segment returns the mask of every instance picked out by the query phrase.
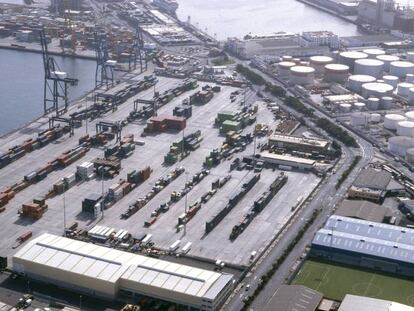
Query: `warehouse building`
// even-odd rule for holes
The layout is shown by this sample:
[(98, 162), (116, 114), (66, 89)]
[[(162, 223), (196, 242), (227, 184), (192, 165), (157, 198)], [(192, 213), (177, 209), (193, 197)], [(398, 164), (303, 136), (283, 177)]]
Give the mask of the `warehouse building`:
[(317, 232), (313, 240), (310, 255), (312, 257), (335, 261), (341, 263), (349, 264), (381, 271), (410, 276), (414, 275), (414, 230), (408, 228), (376, 223), (372, 222), (334, 215), (330, 217), (324, 227)]
[(284, 155), (271, 153), (267, 152), (261, 152), (260, 155), (260, 159), (269, 164), (274, 165), (278, 165), (280, 169), (290, 169), (294, 168), (302, 170), (309, 170), (315, 167), (316, 161), (314, 160), (296, 157), (288, 155)]
[(263, 309), (263, 311), (295, 311), (299, 310), (306, 311), (313, 311), (317, 310), (322, 300), (323, 296), (322, 294), (316, 291), (301, 285), (280, 285), (275, 292), (271, 298), (266, 304)]
[(392, 179), (392, 175), (388, 171), (371, 168), (366, 168), (360, 172), (356, 179), (351, 187), (348, 192), (348, 197), (354, 199), (363, 199), (370, 200), (376, 202), (380, 202), (388, 195), (393, 195), (397, 194), (404, 193), (404, 187)]
[(380, 205), (368, 201), (358, 200), (344, 200), (337, 209), (335, 213), (336, 215), (341, 216), (359, 219), (369, 221), (380, 223), (384, 222), (384, 218), (388, 215), (389, 211), (387, 207)]
[(391, 301), (373, 298), (353, 295), (347, 294), (343, 300), (340, 306), (338, 311), (414, 311), (414, 308), (407, 305), (402, 304)]
[(233, 276), (229, 274), (219, 273), (121, 251), (105, 247), (48, 234), (44, 234), (28, 243), (13, 256), (13, 270), (28, 277), (87, 294), (110, 300), (134, 296), (146, 296), (187, 306), (193, 310), (218, 310), (232, 289), (233, 285)]
[(327, 153), (329, 149), (330, 144), (328, 140), (308, 138), (301, 137), (288, 135), (276, 134), (269, 137), (269, 147), (276, 147), (291, 150), (303, 152), (315, 152), (323, 154)]

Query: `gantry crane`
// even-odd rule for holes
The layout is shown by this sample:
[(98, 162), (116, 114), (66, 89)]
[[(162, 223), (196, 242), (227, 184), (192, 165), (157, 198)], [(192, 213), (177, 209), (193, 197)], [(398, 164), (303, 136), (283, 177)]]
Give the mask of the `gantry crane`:
[(42, 53), (45, 73), (44, 78), (44, 115), (54, 111), (56, 116), (60, 116), (67, 111), (69, 102), (68, 95), (68, 86), (72, 86), (78, 83), (77, 79), (67, 77), (67, 73), (62, 71), (53, 57), (49, 54), (48, 47), (48, 43), (43, 27), (40, 31), (40, 41), (42, 49)]
[[(146, 52), (144, 48), (144, 43), (142, 31), (140, 27), (138, 25), (135, 35), (132, 47), (132, 51), (130, 52), (129, 65), (129, 71), (135, 70), (136, 69), (138, 60), (139, 60), (141, 73), (147, 70), (148, 69), (147, 58)], [(144, 68), (144, 64), (145, 62), (145, 66)]]
[(114, 68), (116, 61), (110, 60), (109, 55), (107, 44), (107, 35), (103, 32), (99, 33), (95, 32), (94, 34), (95, 40), (95, 48), (97, 64), (96, 68), (95, 79), (95, 87), (98, 88), (105, 85), (108, 90), (109, 86), (114, 86)]

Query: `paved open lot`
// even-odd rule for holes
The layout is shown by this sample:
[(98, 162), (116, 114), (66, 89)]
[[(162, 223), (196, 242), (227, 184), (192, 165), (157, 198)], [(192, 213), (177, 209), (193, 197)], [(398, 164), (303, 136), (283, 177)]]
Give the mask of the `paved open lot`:
[[(145, 141), (145, 146), (137, 146), (132, 156), (122, 161), (122, 168), (120, 175), (111, 180), (105, 180), (103, 186), (105, 190), (121, 178), (126, 179), (126, 175), (133, 170), (151, 166), (153, 173), (148, 180), (106, 211), (103, 219), (93, 219), (89, 216), (81, 213), (81, 201), (91, 193), (102, 193), (102, 181), (96, 180), (80, 183), (63, 194), (47, 200), (49, 209), (41, 219), (35, 222), (18, 217), (17, 211), (23, 203), (29, 202), (37, 196), (45, 193), (58, 181), (76, 170), (76, 166), (85, 161), (90, 161), (97, 157), (103, 157), (103, 149), (91, 149), (83, 158), (66, 168), (49, 174), (47, 178), (19, 193), (8, 205), (6, 211), (0, 214), (1, 229), (0, 254), (11, 255), (15, 252), (11, 247), (18, 236), (29, 230), (35, 235), (45, 232), (63, 234), (63, 206), (65, 200), (67, 225), (76, 220), (81, 227), (90, 228), (97, 223), (119, 229), (125, 229), (136, 235), (143, 233), (152, 233), (154, 243), (163, 248), (168, 248), (176, 239), (181, 239), (183, 244), (190, 240), (193, 244), (189, 255), (218, 259), (236, 264), (247, 264), (251, 251), (260, 251), (280, 229), (291, 215), (291, 207), (297, 203), (298, 197), (306, 197), (314, 188), (319, 180), (314, 174), (301, 172), (286, 172), (289, 176), (288, 184), (279, 192), (271, 202), (240, 236), (232, 243), (229, 239), (231, 228), (240, 221), (256, 199), (263, 193), (280, 172), (265, 169), (259, 182), (221, 223), (209, 235), (204, 236), (205, 222), (224, 206), (231, 194), (239, 189), (252, 173), (245, 171), (231, 172), (232, 178), (197, 214), (188, 224), (186, 235), (176, 232), (177, 219), (184, 211), (184, 199), (173, 205), (169, 211), (161, 216), (155, 224), (149, 228), (144, 227), (145, 220), (149, 219), (151, 212), (161, 204), (168, 201), (172, 191), (183, 189), (187, 174), (183, 174), (164, 189), (142, 209), (127, 220), (120, 219), (120, 215), (127, 210), (128, 206), (147, 193), (159, 177), (165, 176), (177, 166), (183, 166), (189, 174), (189, 179), (195, 173), (201, 170), (203, 161), (210, 152), (221, 145), (224, 139), (214, 127), (214, 120), (219, 110), (234, 111), (239, 110), (243, 96), (233, 103), (229, 99), (231, 93), (237, 89), (230, 87), (223, 87), (221, 93), (215, 94), (212, 101), (205, 105), (193, 107), (193, 115), (187, 122), (186, 135), (200, 129), (203, 137), (200, 148), (175, 166), (168, 167), (163, 164), (163, 159), (170, 147), (171, 143), (182, 139), (182, 132), (171, 132), (148, 136), (144, 138), (139, 137), (145, 126), (145, 121), (138, 121), (123, 128), (123, 135), (133, 133), (137, 139)], [(64, 151), (77, 145), (79, 137), (85, 134), (87, 130), (85, 126), (76, 130), (73, 137), (66, 136), (42, 149), (33, 152), (4, 168), (0, 172), (0, 188), (7, 186), (19, 181), (27, 174), (57, 157)], [(4, 150), (33, 136), (42, 129), (47, 127), (46, 118), (41, 118), (27, 127), (0, 139), (0, 150)], [(192, 203), (211, 188), (211, 182), (228, 174), (231, 161), (226, 161), (211, 170), (210, 174), (188, 194), (188, 204)], [(118, 110), (101, 118), (101, 120), (119, 121), (125, 118), (133, 108), (133, 100), (137, 98), (151, 99), (155, 90), (151, 89), (139, 94), (120, 106)], [(171, 114), (174, 107), (197, 90), (193, 90), (178, 97), (158, 111), (158, 115)], [(161, 93), (177, 85), (181, 80), (160, 77), (155, 89)], [(274, 117), (263, 104), (259, 106), (258, 122), (271, 123)], [(84, 107), (88, 102), (85, 99), (71, 109), (75, 110)], [(88, 124), (88, 132), (95, 134), (95, 121)], [(240, 156), (253, 154), (252, 143)], [(250, 103), (254, 100), (254, 96), (250, 94), (246, 97)], [(245, 133), (253, 132), (253, 125), (245, 129)]]

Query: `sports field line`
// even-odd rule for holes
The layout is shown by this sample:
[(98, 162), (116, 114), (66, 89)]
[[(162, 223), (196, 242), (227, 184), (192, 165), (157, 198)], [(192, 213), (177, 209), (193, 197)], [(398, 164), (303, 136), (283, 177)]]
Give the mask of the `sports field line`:
[(374, 274), (373, 274), (369, 282), (368, 283), (368, 284), (364, 292), (363, 296), (366, 296), (368, 293), (373, 281), (374, 280), (376, 275)]
[[(325, 272), (322, 278), (321, 279), (321, 280), (316, 289), (316, 291), (318, 291), (321, 285), (325, 283), (323, 282), (331, 270), (331, 269), (332, 268), (328, 267)], [(329, 278), (328, 281), (326, 282), (329, 282)]]

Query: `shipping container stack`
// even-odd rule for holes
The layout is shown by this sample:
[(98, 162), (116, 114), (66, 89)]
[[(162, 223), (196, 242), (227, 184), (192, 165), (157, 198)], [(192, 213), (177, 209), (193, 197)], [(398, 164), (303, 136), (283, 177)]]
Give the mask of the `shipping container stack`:
[(254, 186), (259, 180), (261, 175), (256, 173), (252, 178), (250, 178), (248, 182), (244, 183), (241, 190), (231, 196), (226, 206), (217, 214), (213, 216), (210, 220), (206, 222), (205, 230), (206, 234), (210, 233), (228, 214), (242, 199)]
[(11, 148), (5, 153), (0, 153), (0, 169), (21, 158), (26, 154), (41, 148), (45, 146), (49, 143), (61, 137), (61, 136), (70, 130), (66, 127), (54, 127), (41, 132), (36, 139), (31, 138), (25, 141), (20, 145), (15, 146)]
[(176, 106), (173, 111), (173, 116), (182, 117), (189, 119), (192, 115), (192, 106), (190, 105), (178, 105), (180, 106)]
[(158, 117), (154, 117), (149, 120), (145, 129), (144, 132), (150, 133), (159, 132), (164, 132), (168, 130), (176, 130), (180, 131), (186, 128), (186, 118), (182, 117), (168, 116), (160, 116)]
[(95, 215), (101, 210), (101, 206), (100, 202), (102, 199), (102, 195), (97, 193), (92, 193), (94, 194), (91, 194), (86, 198), (82, 201), (82, 212), (90, 214)]
[(14, 197), (15, 193), (12, 188), (8, 187), (0, 192), (0, 212), (3, 212), (5, 209), (5, 207), (10, 200)]
[(97, 177), (104, 178), (113, 178), (117, 175), (118, 175), (121, 168), (121, 162), (119, 158), (115, 156), (110, 156), (110, 157), (102, 159), (103, 158), (97, 158), (93, 160), (94, 165), (96, 174)]
[(95, 176), (94, 168), (94, 164), (90, 162), (83, 162), (83, 163), (77, 166), (77, 170), (76, 173), (79, 177), (82, 180), (87, 181), (93, 179)]
[(171, 165), (175, 163), (180, 159), (181, 160), (187, 156), (188, 156), (190, 152), (195, 150), (199, 148), (202, 140), (201, 131), (199, 130), (195, 132), (188, 135), (184, 137), (184, 139), (174, 143), (170, 146), (170, 150), (164, 158), (164, 164)]
[(46, 211), (48, 207), (45, 202), (45, 198), (35, 198), (32, 203), (22, 204), (22, 209), (18, 211), (18, 212), (20, 216), (30, 218), (36, 220), (40, 219)]
[(283, 173), (281, 173), (274, 181), (269, 187), (269, 189), (263, 193), (259, 199), (254, 202), (253, 206), (244, 217), (241, 222), (233, 227), (229, 238), (232, 242), (244, 231), (253, 220), (270, 202), (275, 196), (283, 187), (288, 181), (288, 176)]

